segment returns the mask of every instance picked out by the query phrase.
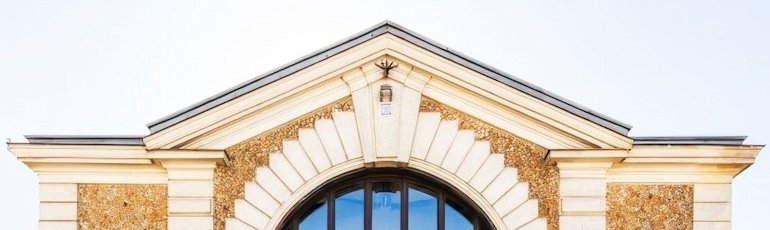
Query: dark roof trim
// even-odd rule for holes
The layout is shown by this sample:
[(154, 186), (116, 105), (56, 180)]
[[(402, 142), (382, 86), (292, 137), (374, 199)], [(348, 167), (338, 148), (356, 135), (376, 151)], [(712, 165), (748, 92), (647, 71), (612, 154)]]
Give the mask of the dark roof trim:
[(502, 71), (482, 63), (427, 38), (390, 21), (385, 21), (334, 44), (305, 56), (290, 63), (268, 72), (211, 97), (148, 124), (151, 134), (162, 130), (254, 90), (269, 84), (353, 47), (385, 33), (390, 33), (438, 55), (525, 93), (620, 134), (627, 135), (632, 126), (613, 119), (526, 82)]
[(718, 145), (739, 146), (743, 145), (744, 140), (748, 137), (744, 136), (652, 136), (650, 137), (633, 137), (634, 145)]
[(68, 145), (117, 145), (140, 146), (144, 146), (143, 139), (142, 141), (143, 136), (101, 136), (79, 135), (24, 135), (30, 144), (36, 144)]
[(344, 51), (350, 48), (383, 34), (387, 31), (387, 22), (383, 22), (362, 32), (354, 35), (332, 45), (319, 50), (249, 80), (192, 105), (152, 122), (148, 124), (151, 134), (155, 133), (185, 120), (231, 100), (283, 78)]

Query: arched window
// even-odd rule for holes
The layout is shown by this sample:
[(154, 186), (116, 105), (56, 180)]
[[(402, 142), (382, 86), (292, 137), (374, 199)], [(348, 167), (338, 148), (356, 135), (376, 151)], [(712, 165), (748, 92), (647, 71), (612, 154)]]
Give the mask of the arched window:
[(478, 207), (469, 204), (464, 197), (456, 195), (453, 189), (433, 179), (412, 171), (371, 169), (339, 178), (318, 190), (293, 211), (284, 222), (282, 229), (287, 230), (399, 230), (412, 229), (467, 230), (492, 229), (485, 216), (480, 213)]

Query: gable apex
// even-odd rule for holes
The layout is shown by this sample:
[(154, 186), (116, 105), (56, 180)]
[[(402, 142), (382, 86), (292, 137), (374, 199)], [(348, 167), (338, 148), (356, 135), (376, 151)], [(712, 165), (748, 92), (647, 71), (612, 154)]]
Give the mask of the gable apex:
[(481, 62), (453, 50), (430, 39), (405, 28), (391, 21), (384, 21), (361, 32), (272, 70), (180, 110), (148, 124), (151, 135), (211, 109), (283, 78), (329, 58), (346, 50), (384, 34), (390, 34), (400, 38), (460, 65), (547, 103), (619, 134), (627, 135), (630, 130), (631, 126), (561, 97)]

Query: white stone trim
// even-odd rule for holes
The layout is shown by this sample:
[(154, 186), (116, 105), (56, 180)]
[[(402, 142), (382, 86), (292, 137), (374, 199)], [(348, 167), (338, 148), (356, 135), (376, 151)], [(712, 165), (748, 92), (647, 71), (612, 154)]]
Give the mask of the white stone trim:
[(694, 185), (694, 211), (694, 229), (697, 230), (720, 229), (731, 229), (732, 203), (731, 204), (732, 189), (732, 185), (727, 183), (721, 184), (709, 184), (699, 183)]
[[(607, 171), (614, 163), (606, 159), (600, 160), (595, 159), (586, 161), (571, 161), (560, 158), (557, 160), (564, 160), (557, 163), (560, 171), (560, 181), (559, 196), (561, 201), (559, 223), (560, 229), (580, 229), (601, 230), (606, 229), (606, 207)], [(584, 153), (594, 155), (604, 155), (604, 153)]]
[(372, 99), (371, 90), (367, 87), (355, 89), (351, 82), (352, 81), (365, 81), (365, 76), (362, 72), (361, 75), (348, 75), (342, 78), (350, 85), (351, 93), (355, 107), (358, 111), (354, 113), (358, 133), (365, 162), (374, 162), (376, 157), (375, 137), (373, 116), (374, 105), (372, 105)]
[(732, 179), (743, 169), (749, 165), (731, 164), (705, 164), (683, 163), (620, 163), (614, 165), (608, 172), (607, 178), (608, 182), (615, 183), (677, 183), (682, 184), (705, 183), (732, 183)]
[[(391, 79), (385, 78), (370, 84), (369, 89), (371, 91), (369, 99), (373, 105), (372, 116), (374, 123), (376, 156), (393, 158), (397, 157), (397, 153), (400, 139), (399, 135), (402, 128), (399, 122), (401, 118), (410, 119), (416, 119), (416, 117), (402, 117), (402, 92), (403, 85)], [(387, 85), (391, 86), (392, 96), (390, 102), (380, 102), (380, 91), (382, 85)], [(418, 103), (411, 103), (414, 107), (419, 108), (420, 95), (416, 99)], [(389, 106), (390, 109), (389, 114), (385, 114), (384, 106)]]
[[(520, 112), (532, 117), (536, 117), (551, 126), (566, 130), (573, 135), (584, 138), (597, 145), (601, 146), (630, 147), (630, 139), (578, 117), (566, 118), (574, 115), (554, 107), (538, 99), (518, 91), (512, 90), (507, 86), (493, 79), (484, 76), (476, 72), (421, 48), (409, 42), (394, 36), (386, 35), (393, 38), (387, 48), (393, 52), (387, 54), (411, 64), (418, 68), (434, 75), (432, 80), (442, 80), (466, 89), (483, 97), (510, 108), (521, 109)], [(430, 96), (427, 92), (427, 87), (434, 81), (430, 81), (426, 87), (425, 95)], [(555, 147), (542, 145), (548, 148)], [(454, 108), (460, 108), (452, 104)]]
[(337, 79), (322, 83), (314, 90), (299, 92), (291, 97), (281, 101), (277, 102), (265, 109), (254, 113), (243, 115), (247, 116), (235, 122), (224, 124), (214, 132), (210, 132), (179, 147), (186, 149), (224, 149), (265, 132), (279, 125), (290, 121), (296, 118), (339, 100), (351, 94), (346, 85), (342, 80)]
[[(419, 113), (419, 108), (421, 101), (421, 90), (420, 91), (407, 87), (403, 87), (401, 91), (401, 108), (400, 117), (403, 117), (398, 125), (399, 129), (398, 138), (399, 138), (396, 152), (398, 155), (398, 161), (403, 162), (408, 160), (414, 140), (415, 132), (417, 125)], [(410, 78), (408, 82), (413, 82), (412, 72), (409, 73)], [(421, 89), (422, 87), (416, 86)]]
[(362, 157), (362, 150), (357, 128), (356, 125), (355, 114), (352, 112), (337, 112), (332, 115), (333, 116), (334, 124), (336, 128), (339, 135), (340, 141), (344, 148), (347, 160), (351, 160)]
[(213, 229), (213, 217), (203, 216), (171, 216), (171, 214), (168, 218), (168, 230), (174, 230), (178, 229), (181, 230), (209, 230)]
[(39, 197), (41, 202), (78, 202), (78, 195), (77, 184), (56, 184), (44, 183), (39, 185), (39, 191), (40, 189)]
[(77, 229), (77, 211), (78, 193), (77, 184), (71, 183), (41, 183), (39, 188), (40, 190), (40, 208), (39, 229), (50, 229), (73, 230)]
[(314, 129), (302, 128), (298, 131), (299, 135), (298, 139), (306, 154), (313, 164), (318, 171), (323, 171), (331, 167), (331, 162), (328, 156), (323, 147), (319, 138)]
[(353, 47), (344, 52), (329, 58), (325, 61), (311, 67), (306, 68), (267, 87), (261, 88), (250, 93), (234, 99), (222, 106), (190, 118), (180, 123), (145, 138), (144, 142), (150, 149), (165, 148), (172, 148), (190, 139), (187, 138), (210, 132), (222, 124), (226, 124), (238, 119), (240, 115), (252, 113), (278, 101), (285, 101), (290, 95), (305, 91), (319, 83), (338, 76), (346, 71), (371, 61), (384, 54), (383, 50), (385, 47), (384, 38), (376, 38), (369, 41), (371, 45)]
[(78, 222), (76, 221), (40, 221), (38, 227), (39, 230), (77, 230), (78, 228)]
[[(395, 95), (414, 98), (416, 92), (433, 98), (466, 113), (471, 114), (496, 126), (550, 149), (583, 148), (618, 148), (629, 149), (632, 142), (630, 138), (614, 132), (505, 85), (434, 54), (390, 34), (386, 34), (375, 38), (273, 83), (268, 87), (261, 88), (146, 137), (144, 141), (150, 149), (182, 148), (187, 149), (221, 149), (232, 145), (284, 123), (314, 109), (348, 95), (353, 95), (356, 107), (365, 110), (356, 116), (361, 140), (374, 140), (375, 133), (361, 132), (379, 124), (372, 119), (376, 114), (371, 112), (376, 105), (371, 100), (377, 97), (373, 91), (377, 90), (372, 83), (384, 78), (381, 70), (373, 66), (373, 62), (383, 58), (391, 58), (399, 63), (399, 67), (391, 70), (389, 79), (406, 85), (394, 87), (394, 90), (408, 88), (417, 92), (403, 90)], [(377, 145), (362, 145), (363, 152), (377, 154)], [(393, 154), (389, 144), (381, 143), (380, 153)], [(409, 100), (395, 98), (394, 103), (410, 105)], [(409, 123), (394, 120), (399, 126), (404, 125), (408, 134)], [(414, 109), (401, 109), (405, 115), (414, 114)], [(402, 162), (406, 155), (401, 155)], [(368, 161), (374, 158), (365, 157)]]
[(326, 119), (320, 119), (315, 122), (315, 130), (322, 143), (326, 153), (328, 153), (329, 158), (332, 164), (336, 165), (343, 162), (347, 160), (347, 156), (342, 144), (341, 139), (336, 129), (334, 121)]
[(162, 166), (168, 171), (168, 229), (213, 229), (213, 171), (216, 166), (217, 160), (166, 159), (161, 161)]
[(417, 125), (413, 142), (413, 145), (411, 153), (411, 157), (419, 159), (424, 159), (427, 155), (431, 145), (432, 141), (433, 141), (441, 121), (441, 117), (440, 113), (436, 112), (422, 112), (418, 114)]

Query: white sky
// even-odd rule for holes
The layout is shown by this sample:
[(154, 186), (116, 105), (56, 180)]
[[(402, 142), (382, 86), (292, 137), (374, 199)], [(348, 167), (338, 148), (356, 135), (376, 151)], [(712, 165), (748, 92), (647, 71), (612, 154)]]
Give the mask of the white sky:
[[(389, 19), (452, 48), (551, 91), (634, 126), (631, 135), (749, 135), (749, 143), (770, 145), (770, 1), (487, 1), (459, 2), (377, 1), (345, 3), (334, 1), (277, 1), (268, 3), (253, 1), (80, 1), (0, 0), (0, 137), (21, 140), (21, 134), (148, 134), (145, 124), (227, 88), (362, 30), (384, 20)], [(0, 217), (6, 229), (34, 229), (37, 223), (37, 177), (2, 146), (0, 153), (0, 174), (4, 187), (0, 192)], [(733, 214), (735, 229), (766, 229), (769, 225), (770, 157), (765, 150), (755, 165), (735, 179)]]

